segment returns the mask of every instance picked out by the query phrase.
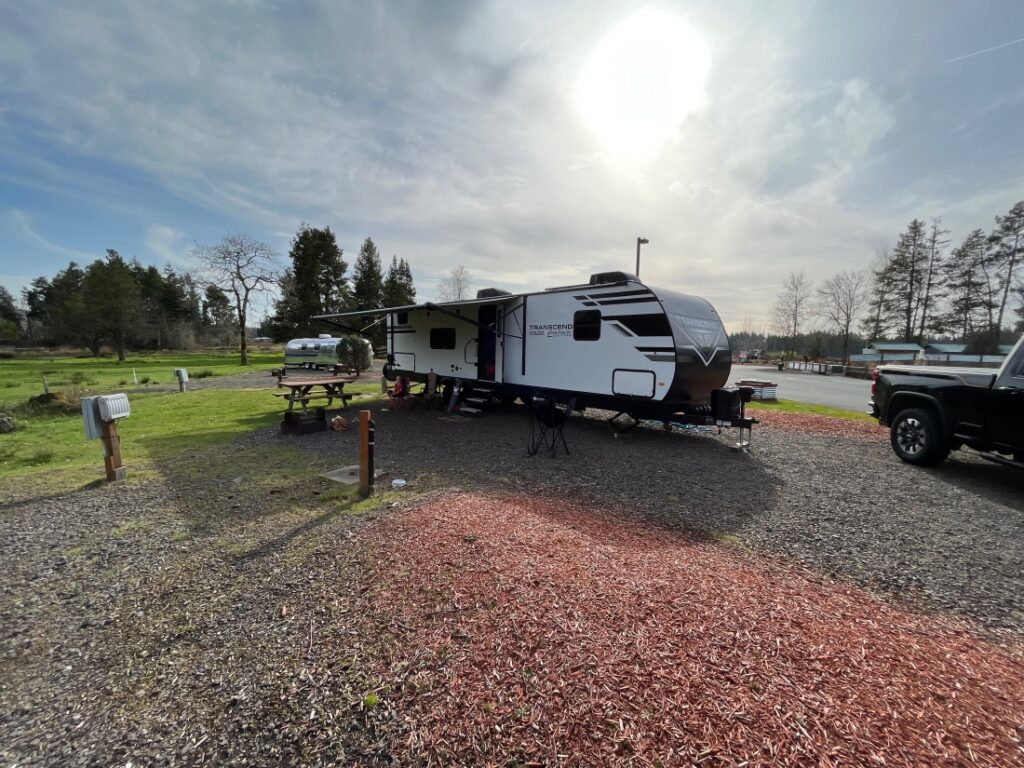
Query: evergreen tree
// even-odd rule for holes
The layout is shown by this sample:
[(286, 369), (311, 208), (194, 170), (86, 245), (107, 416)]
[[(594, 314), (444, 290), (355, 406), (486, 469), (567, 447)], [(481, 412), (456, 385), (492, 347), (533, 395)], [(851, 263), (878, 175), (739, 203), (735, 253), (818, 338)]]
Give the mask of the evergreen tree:
[(285, 272), (281, 281), (281, 297), (276, 303), (274, 316), (270, 321), (272, 332), (278, 339), (312, 335), (319, 331), (319, 324), (310, 320), (310, 316), (343, 311), (351, 300), (346, 275), (348, 266), (343, 257), (343, 251), (337, 244), (335, 236), (329, 227), (315, 228), (303, 224), (292, 241), (290, 253), (291, 265)]
[(387, 307), (402, 306), (415, 303), (416, 292), (408, 264), (404, 259), (399, 260), (394, 255), (384, 282), (383, 293), (383, 305)]
[(86, 315), (95, 338), (102, 337), (108, 338), (114, 345), (120, 362), (126, 360), (127, 345), (134, 330), (134, 325), (138, 315), (141, 292), (132, 270), (116, 250), (108, 249), (106, 259), (93, 262), (87, 270), (83, 284), (83, 292)]
[(19, 315), (15, 306), (14, 299), (11, 293), (4, 287), (0, 285), (0, 320), (5, 320), (13, 323), (17, 325), (19, 319)]
[(941, 228), (942, 218), (938, 217), (932, 220), (927, 242), (927, 255), (926, 266), (922, 282), (923, 292), (919, 306), (917, 339), (918, 343), (923, 343), (926, 332), (933, 329), (938, 330), (941, 324), (934, 322), (935, 306), (942, 297), (942, 268), (944, 261), (944, 249), (950, 242), (944, 238), (950, 232)]
[(997, 345), (1002, 328), (1005, 313), (1015, 281), (1015, 277), (1022, 261), (1024, 261), (1024, 199), (1015, 204), (1005, 216), (996, 216), (995, 220), (997, 227), (990, 237), (991, 249), (990, 262), (994, 269), (997, 289), (998, 310), (994, 328)]
[(891, 302), (890, 296), (893, 290), (893, 282), (892, 255), (888, 248), (883, 248), (878, 252), (870, 269), (871, 282), (868, 301), (868, 313), (861, 324), (862, 333), (868, 342), (886, 339), (892, 331), (891, 321), (888, 312)]
[(949, 306), (946, 327), (966, 343), (972, 339), (981, 329), (987, 330), (988, 295), (987, 282), (984, 267), (987, 255), (986, 239), (982, 230), (975, 230), (954, 250), (944, 266), (945, 280), (949, 294)]
[[(365, 239), (353, 268), (353, 302), (355, 310), (373, 310), (383, 307), (384, 291), (382, 268), (378, 250), (370, 237)], [(384, 347), (386, 334), (385, 322), (376, 322), (371, 332), (372, 342), (375, 348)]]
[(917, 320), (924, 291), (928, 260), (928, 249), (924, 223), (915, 218), (900, 236), (894, 252), (888, 277), (892, 286), (887, 309), (894, 321), (898, 318), (902, 339), (909, 342), (916, 339)]

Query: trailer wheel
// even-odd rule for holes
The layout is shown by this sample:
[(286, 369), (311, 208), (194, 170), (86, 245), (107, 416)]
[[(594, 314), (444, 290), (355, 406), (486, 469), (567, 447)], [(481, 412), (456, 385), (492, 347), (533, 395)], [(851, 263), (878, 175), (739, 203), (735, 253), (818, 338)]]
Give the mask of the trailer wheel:
[(943, 434), (940, 423), (935, 413), (931, 410), (914, 408), (902, 411), (893, 419), (890, 431), (890, 441), (894, 451), (900, 459), (908, 463), (920, 466), (931, 466), (942, 462), (950, 453), (950, 444)]

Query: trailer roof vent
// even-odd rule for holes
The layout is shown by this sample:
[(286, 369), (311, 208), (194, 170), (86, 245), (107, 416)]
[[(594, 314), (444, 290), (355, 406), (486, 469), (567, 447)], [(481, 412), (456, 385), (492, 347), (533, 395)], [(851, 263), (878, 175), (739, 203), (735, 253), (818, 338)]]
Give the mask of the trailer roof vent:
[(334, 337), (329, 333), (322, 333), (318, 335), (319, 340), (320, 339), (331, 339)]
[(512, 295), (510, 292), (505, 290), (491, 287), (478, 290), (476, 296), (477, 299), (489, 298)]
[(636, 281), (639, 279), (633, 274), (620, 271), (609, 271), (611, 272), (596, 273), (590, 276), (589, 285), (597, 285), (630, 281)]

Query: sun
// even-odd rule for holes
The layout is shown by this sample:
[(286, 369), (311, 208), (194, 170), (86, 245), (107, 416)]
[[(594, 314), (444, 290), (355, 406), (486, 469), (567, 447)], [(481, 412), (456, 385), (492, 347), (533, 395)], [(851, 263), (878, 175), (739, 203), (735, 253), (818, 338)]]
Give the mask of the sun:
[(688, 21), (673, 13), (650, 9), (637, 12), (610, 31), (598, 44), (584, 65), (577, 94), (578, 106), (588, 127), (614, 157), (627, 161), (640, 162), (652, 159), (688, 116), (704, 104), (704, 86), (710, 67), (710, 50)]

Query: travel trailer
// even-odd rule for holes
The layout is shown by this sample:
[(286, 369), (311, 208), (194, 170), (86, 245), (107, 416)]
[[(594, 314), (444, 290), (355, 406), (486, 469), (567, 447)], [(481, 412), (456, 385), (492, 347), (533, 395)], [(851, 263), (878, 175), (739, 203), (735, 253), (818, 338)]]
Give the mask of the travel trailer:
[[(330, 368), (338, 364), (345, 362), (342, 358), (345, 340), (325, 333), (320, 335), (316, 338), (301, 338), (288, 341), (284, 349), (286, 367), (296, 367), (316, 370)], [(372, 359), (372, 348), (364, 341), (370, 349), (370, 359)]]
[(725, 328), (715, 309), (705, 299), (645, 285), (632, 274), (616, 272), (593, 275), (587, 284), (514, 294), (492, 288), (479, 291), (475, 299), (440, 303), (428, 303), (315, 317), (350, 332), (362, 333), (386, 320), (388, 364), (384, 374), (389, 378), (401, 376), (424, 382), (432, 371), (439, 379), (459, 382), (460, 387), (489, 390), (504, 398), (521, 397), (526, 403), (539, 396), (551, 401), (626, 413), (638, 419), (677, 420), (680, 415), (709, 415), (713, 391), (724, 386), (730, 373), (731, 355)]

